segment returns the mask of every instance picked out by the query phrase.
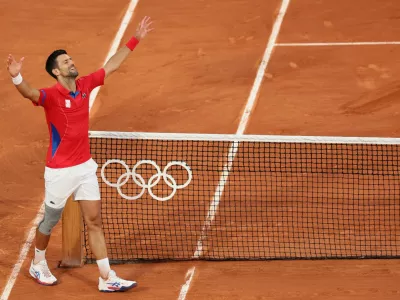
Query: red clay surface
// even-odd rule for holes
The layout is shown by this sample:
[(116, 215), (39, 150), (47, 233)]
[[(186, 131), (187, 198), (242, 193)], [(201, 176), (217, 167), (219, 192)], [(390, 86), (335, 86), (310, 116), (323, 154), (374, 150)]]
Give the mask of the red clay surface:
[[(168, 1), (152, 0), (140, 2), (123, 41), (127, 40), (142, 17), (149, 14), (155, 21), (155, 30), (135, 51), (117, 73), (112, 76), (101, 91), (92, 111), (91, 130), (235, 133), (281, 1), (242, 1), (224, 0)], [(395, 46), (359, 48), (275, 48), (247, 133), (398, 136), (397, 79), (400, 71)], [(182, 263), (122, 265), (114, 267), (120, 275), (138, 280), (140, 286), (128, 295), (141, 299), (177, 299), (187, 270), (194, 265), (198, 266), (186, 299), (398, 299), (399, 261), (362, 260), (358, 261), (334, 261)], [(40, 88), (54, 83), (43, 67), (48, 54), (56, 48), (66, 48), (74, 59), (82, 75), (101, 67), (128, 4), (125, 0), (87, 2), (72, 0), (67, 3), (57, 1), (27, 2), (16, 0), (0, 3), (0, 11), (4, 12), (0, 19), (2, 44), (0, 54), (5, 59), (8, 53), (26, 57), (22, 75), (34, 86)], [(0, 286), (4, 287), (33, 220), (42, 201), (44, 160), (48, 143), (48, 135), (43, 113), (18, 95), (3, 67), (0, 71), (1, 100), (0, 185), (2, 191), (0, 219)], [(308, 0), (291, 2), (278, 42), (365, 41), (395, 40), (400, 32), (398, 14), (400, 7), (396, 2), (368, 1), (328, 1)], [(55, 268), (60, 258), (60, 225), (55, 232), (48, 253), (48, 262), (62, 283), (55, 287), (47, 288), (35, 284), (26, 273), (31, 255), (26, 260), (9, 299), (45, 299), (55, 296), (59, 299), (83, 298), (87, 299), (114, 298), (119, 296), (98, 294), (97, 289), (97, 267), (91, 264), (79, 269), (68, 270)]]
[(229, 0), (217, 1), (205, 0), (163, 2), (159, 0), (152, 0), (139, 3), (132, 22), (126, 32), (133, 33), (142, 15), (149, 14), (154, 20), (155, 29), (114, 76), (110, 77), (95, 105), (91, 130), (126, 131), (180, 132), (221, 133), (235, 133), (258, 67), (268, 40), (274, 20), (274, 14), (281, 4), (278, 0), (269, 1), (255, 0), (250, 6), (246, 0), (234, 1)]
[(400, 76), (400, 61), (396, 59), (398, 47), (392, 46), (346, 46), (342, 47), (277, 47), (269, 66), (256, 104), (246, 132), (250, 134), (316, 135), (329, 136), (364, 136), (397, 137), (400, 133), (398, 122), (400, 111), (400, 86), (398, 80)]
[(351, 1), (343, 0), (304, 0), (300, 1), (291, 1), (290, 6), (285, 17), (279, 37), (278, 42), (284, 43), (305, 42), (361, 42), (384, 41), (397, 41), (400, 33), (400, 19), (397, 17), (400, 13), (400, 7), (396, 1), (387, 1), (383, 2), (379, 0)]

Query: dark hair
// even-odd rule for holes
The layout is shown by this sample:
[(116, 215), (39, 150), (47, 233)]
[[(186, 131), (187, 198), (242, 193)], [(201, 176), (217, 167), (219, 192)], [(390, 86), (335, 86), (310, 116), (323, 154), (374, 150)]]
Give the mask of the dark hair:
[(56, 60), (58, 56), (65, 54), (67, 54), (66, 50), (60, 49), (58, 50), (53, 51), (47, 59), (45, 68), (48, 74), (54, 78), (57, 79), (57, 76), (52, 73), (52, 71), (53, 69), (58, 67), (57, 60)]

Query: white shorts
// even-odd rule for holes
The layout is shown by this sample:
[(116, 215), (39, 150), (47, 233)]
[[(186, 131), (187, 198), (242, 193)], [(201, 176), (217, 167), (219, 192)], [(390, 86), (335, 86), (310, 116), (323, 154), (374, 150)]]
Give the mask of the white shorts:
[(65, 168), (57, 168), (57, 169), (45, 167), (45, 171), (44, 175), (45, 181), (45, 203), (50, 207), (56, 209), (64, 208), (69, 197), (73, 195), (75, 200), (100, 200), (100, 193), (98, 181), (96, 173), (98, 166), (96, 162), (91, 157), (91, 159), (79, 165)]

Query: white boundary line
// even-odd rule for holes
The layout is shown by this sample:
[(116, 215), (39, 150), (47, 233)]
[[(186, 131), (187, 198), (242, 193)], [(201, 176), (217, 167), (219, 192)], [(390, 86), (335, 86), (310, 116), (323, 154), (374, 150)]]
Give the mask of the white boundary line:
[[(283, 0), (279, 13), (275, 21), (262, 61), (259, 66), (256, 77), (244, 110), (235, 136), (242, 136), (245, 130), (260, 88), (264, 74), (269, 62), (285, 15), (290, 2), (290, 0)], [(206, 219), (203, 225), (202, 231), (198, 240), (196, 249), (192, 258), (199, 258), (203, 253), (203, 242), (207, 237), (208, 228), (211, 226), (217, 212), (220, 200), (238, 149), (239, 142), (235, 141), (231, 145), (227, 156), (228, 161), (224, 166), (219, 182), (209, 208)], [(178, 300), (184, 300), (189, 289), (195, 269), (196, 268), (189, 269), (186, 276), (190, 275), (189, 279), (185, 283), (182, 288)]]
[[(248, 99), (237, 130), (236, 135), (240, 136), (244, 133), (257, 97), (264, 75), (272, 54), (283, 20), (289, 6), (290, 0), (283, 0), (279, 13), (275, 21), (262, 61), (259, 66), (255, 80)], [(203, 242), (207, 237), (207, 232), (213, 221), (217, 212), (220, 200), (222, 195), (238, 149), (239, 142), (233, 142), (230, 147), (227, 157), (228, 161), (225, 165), (213, 198), (210, 205), (205, 222), (203, 226), (201, 234), (198, 240), (196, 249), (192, 258), (198, 258), (202, 256), (203, 252)]]
[[(43, 216), (44, 212), (44, 204), (43, 202), (34, 220), (33, 225), (29, 231), (28, 237), (24, 243), (19, 255), (17, 262), (14, 267), (9, 278), (0, 298), (0, 300), (7, 300), (11, 292), (19, 273), (22, 266), (24, 262), (34, 239), (37, 225), (41, 220)], [(106, 58), (105, 63), (115, 53), (119, 46), (122, 38), (131, 19), (135, 8), (139, 0), (131, 0), (130, 4), (121, 23), (118, 31), (112, 43)], [(96, 98), (100, 88), (95, 88), (92, 92), (89, 99), (89, 111), (90, 111)]]
[(278, 43), (274, 46), (281, 47), (309, 47), (338, 46), (372, 46), (379, 45), (400, 45), (400, 41), (390, 41), (386, 42), (331, 42), (311, 43)]
[(236, 133), (238, 135), (242, 135), (245, 130), (251, 113), (253, 108), (263, 79), (265, 74), (265, 71), (269, 63), (274, 47), (275, 47), (277, 38), (285, 15), (289, 6), (290, 0), (283, 0), (279, 13), (275, 21), (264, 55), (258, 69), (257, 74), (246, 105)]
[[(131, 0), (123, 19), (121, 23), (118, 31), (112, 43), (106, 58), (104, 61), (103, 65), (105, 65), (110, 58), (115, 54), (118, 49), (118, 48), (126, 30), (129, 24), (139, 0)], [(92, 90), (89, 100), (89, 110), (91, 109), (98, 94), (101, 87), (98, 87)]]
[(0, 298), (2, 300), (7, 300), (9, 296), (17, 278), (19, 273), (28, 253), (30, 248), (36, 232), (36, 228), (43, 217), (44, 209), (44, 202), (43, 202), (33, 222), (33, 225), (29, 231), (26, 241), (23, 245), (18, 258), (17, 262), (14, 266), (6, 285)]
[(192, 268), (188, 270), (185, 277), (186, 281), (184, 285), (183, 284), (179, 295), (178, 300), (185, 300), (187, 294), (189, 290), (191, 282), (193, 278), (195, 271), (195, 267), (192, 267)]

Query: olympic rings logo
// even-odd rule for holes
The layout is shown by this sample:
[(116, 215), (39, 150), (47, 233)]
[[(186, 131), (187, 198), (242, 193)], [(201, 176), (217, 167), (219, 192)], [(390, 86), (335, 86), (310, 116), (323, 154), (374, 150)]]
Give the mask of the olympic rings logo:
[[(174, 196), (178, 189), (182, 189), (188, 186), (192, 179), (192, 172), (185, 162), (173, 161), (168, 163), (165, 167), (162, 172), (159, 166), (153, 160), (139, 160), (134, 166), (131, 172), (125, 161), (116, 159), (110, 159), (101, 167), (101, 176), (104, 182), (108, 185), (116, 188), (121, 197), (127, 200), (137, 200), (145, 193), (146, 189), (152, 198), (159, 201), (166, 201), (170, 199)], [(121, 164), (125, 168), (126, 172), (119, 177), (116, 183), (112, 183), (107, 180), (105, 174), (105, 170), (108, 165), (114, 163)], [(168, 174), (168, 169), (174, 166), (179, 166), (186, 170), (188, 175), (187, 181), (184, 184), (178, 185), (174, 177)], [(127, 183), (129, 179), (131, 176), (135, 184), (142, 188), (141, 192), (137, 195), (133, 196), (127, 196), (121, 191), (121, 187)], [(172, 189), (171, 193), (167, 196), (163, 197), (156, 196), (152, 190), (160, 181), (161, 177), (167, 185)], [(146, 183), (142, 175), (136, 172), (137, 168), (142, 165), (150, 165), (154, 167), (156, 171), (156, 174), (152, 175)]]

